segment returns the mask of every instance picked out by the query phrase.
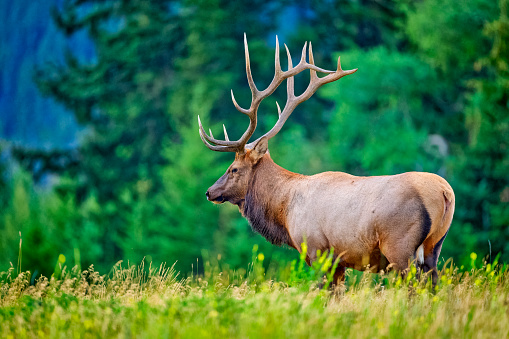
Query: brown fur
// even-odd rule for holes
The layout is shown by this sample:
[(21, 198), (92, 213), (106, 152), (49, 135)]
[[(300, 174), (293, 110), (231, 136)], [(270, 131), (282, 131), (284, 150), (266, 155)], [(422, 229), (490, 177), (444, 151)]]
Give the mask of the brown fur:
[[(291, 198), (291, 192), (285, 191), (281, 191), (281, 188), (300, 176), (283, 169), (276, 165), (275, 163), (262, 158), (254, 167), (254, 173), (249, 183), (245, 201), (239, 205), (239, 209), (243, 215), (247, 218), (252, 228), (263, 236), (272, 243), (278, 245), (286, 244), (295, 248), (287, 229), (287, 218), (288, 208)], [(268, 195), (272, 198), (267, 199)]]
[(309, 262), (316, 260), (316, 250), (326, 251), (334, 247), (335, 253), (341, 253), (341, 263), (336, 277), (342, 277), (346, 266), (361, 270), (367, 269), (376, 272), (389, 266), (398, 270), (405, 270), (421, 245), (424, 250), (423, 262), (419, 264), (424, 271), (432, 271), (436, 281), (436, 267), (442, 244), (451, 223), (454, 210), (454, 193), (445, 180), (433, 174), (412, 172), (391, 176), (369, 177), (356, 177), (342, 172), (329, 172), (306, 176), (287, 171), (273, 162), (267, 151), (267, 141), (263, 139), (252, 148), (237, 154), (235, 160), (225, 174), (206, 192), (209, 200), (221, 203), (227, 201), (239, 206), (239, 210), (248, 220), (253, 228), (273, 244), (287, 244), (301, 251), (301, 243), (307, 239)]

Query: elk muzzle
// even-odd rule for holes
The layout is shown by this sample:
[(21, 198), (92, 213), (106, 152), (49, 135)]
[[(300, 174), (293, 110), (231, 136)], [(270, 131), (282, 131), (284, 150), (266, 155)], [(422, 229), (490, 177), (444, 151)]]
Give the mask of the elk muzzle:
[(210, 188), (208, 191), (207, 189), (206, 195), (207, 199), (212, 202), (216, 204), (220, 204), (226, 201), (222, 195), (217, 196), (219, 195), (210, 192)]
[(206, 195), (207, 199), (212, 202), (216, 204), (220, 204), (225, 202), (227, 199), (224, 197), (226, 180), (226, 174), (221, 177), (207, 190)]

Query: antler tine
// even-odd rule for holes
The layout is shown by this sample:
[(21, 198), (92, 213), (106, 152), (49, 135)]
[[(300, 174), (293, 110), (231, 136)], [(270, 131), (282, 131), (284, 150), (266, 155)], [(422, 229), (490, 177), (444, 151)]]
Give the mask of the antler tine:
[[(301, 59), (297, 66), (293, 67), (293, 63), (289, 63), (289, 67), (286, 72), (280, 71), (280, 65), (276, 66), (275, 76), (270, 84), (265, 90), (257, 92), (256, 102), (259, 104), (259, 102), (268, 96), (271, 95), (280, 84), (283, 81), (290, 78), (303, 71), (307, 69), (311, 69), (321, 73), (334, 74), (335, 71), (326, 70), (316, 66), (307, 62), (305, 57), (307, 45), (307, 41), (303, 47)], [(285, 43), (285, 48), (289, 56), (290, 54), (289, 49)], [(277, 44), (277, 59), (279, 59), (279, 47)], [(279, 64), (279, 60), (277, 60), (275, 64)], [(275, 41), (278, 43), (278, 40)]]
[(226, 141), (230, 141), (228, 136), (227, 131), (224, 124), (223, 123), (223, 127), (225, 138)]
[(244, 32), (244, 43), (245, 51), (246, 69), (247, 77), (249, 86), (251, 90), (253, 96), (254, 98), (257, 92), (258, 94), (258, 91), (254, 82), (251, 72), (250, 60), (248, 47), (246, 34)]
[[(249, 109), (242, 108), (237, 102), (233, 94), (233, 89), (231, 92), (232, 100), (235, 107), (238, 111), (249, 116), (250, 121), (248, 127), (239, 140), (230, 142), (225, 126), (223, 128), (226, 140), (219, 140), (214, 138), (211, 130), (209, 136), (205, 131), (198, 116), (199, 129), (200, 137), (208, 148), (215, 151), (230, 152), (243, 152), (245, 148), (251, 148), (259, 139), (249, 144), (247, 142), (253, 134), (257, 125), (257, 112), (261, 101), (273, 93), (283, 80), (287, 80), (287, 101), (282, 111), (276, 101), (279, 116), (278, 120), (271, 130), (261, 137), (272, 138), (282, 127), (297, 105), (310, 98), (321, 85), (337, 80), (346, 75), (354, 73), (357, 69), (345, 71), (341, 69), (340, 59), (338, 59), (338, 66), (336, 71), (329, 71), (316, 66), (314, 60), (311, 43), (309, 43), (309, 62), (306, 61), (307, 41), (304, 45), (299, 63), (294, 68), (289, 50), (285, 43), (285, 47), (288, 58), (288, 71), (282, 71), (280, 62), (278, 37), (276, 35), (275, 66), (275, 73), (273, 79), (268, 87), (261, 92), (257, 89), (252, 76), (251, 70), (249, 53), (246, 34), (244, 34), (244, 43), (246, 66), (246, 72), (248, 83), (252, 93), (252, 101)], [(306, 90), (300, 95), (296, 97), (294, 91), (294, 76), (299, 73), (307, 69), (310, 70), (311, 80)], [(315, 72), (327, 73), (325, 77), (319, 78)]]
[(210, 136), (206, 133), (203, 127), (199, 115), (198, 117), (199, 129), (200, 135), (202, 139), (206, 140), (208, 145), (213, 146), (209, 144), (211, 143), (215, 144), (218, 146), (223, 146), (231, 148), (240, 148), (239, 144), (236, 142), (234, 142), (227, 140), (226, 141), (222, 140), (215, 139), (212, 134), (212, 131), (209, 129)]
[[(198, 116), (200, 131), (200, 135), (202, 139), (210, 149), (221, 151), (233, 151), (238, 152), (243, 150), (245, 145), (256, 129), (257, 121), (257, 116), (256, 116), (258, 107), (263, 97), (260, 97), (260, 91), (257, 89), (252, 76), (250, 62), (249, 52), (246, 34), (244, 34), (244, 43), (246, 67), (246, 72), (248, 83), (252, 93), (252, 102), (249, 109), (242, 108), (237, 102), (233, 94), (233, 89), (231, 92), (232, 100), (234, 105), (238, 111), (249, 116), (250, 120), (248, 128), (239, 140), (235, 141), (229, 141), (227, 136), (225, 141), (216, 139), (209, 135), (204, 131)], [(278, 54), (276, 57), (276, 62), (278, 62)], [(276, 74), (276, 76), (280, 77), (281, 71), (280, 74)], [(215, 146), (211, 145), (210, 143), (217, 145)], [(226, 135), (226, 128), (225, 130), (225, 137)]]
[[(312, 44), (310, 41), (309, 46), (309, 62), (311, 65), (315, 65), (314, 62), (314, 58), (312, 48)], [(310, 69), (310, 81), (312, 82), (317, 80), (318, 78), (316, 70)]]
[(275, 58), (275, 74), (276, 76), (281, 74), (282, 72), (280, 62), (280, 58), (279, 53), (280, 53), (278, 37), (276, 34), (276, 39)]
[[(292, 76), (287, 79), (287, 102), (291, 100), (294, 96), (294, 77)], [(285, 43), (285, 46), (288, 58), (288, 72), (290, 72), (293, 68), (293, 64), (291, 55), (288, 48)], [(306, 46), (305, 44), (304, 49)]]
[(334, 81), (346, 75), (348, 75), (354, 73), (359, 69), (357, 68), (352, 70), (348, 70), (346, 71), (342, 70), (340, 59), (340, 56), (338, 56), (337, 69), (335, 73), (336, 73), (339, 75), (340, 75), (337, 79), (331, 80)]
[[(338, 80), (343, 77), (347, 75), (351, 74), (357, 71), (357, 69), (345, 71), (341, 69), (340, 57), (338, 57), (338, 61), (337, 70), (333, 73), (329, 74), (323, 78), (319, 78), (315, 73), (313, 77), (313, 70), (311, 70), (311, 80), (309, 85), (305, 92), (300, 95), (296, 98), (297, 105), (306, 100), (310, 98), (316, 91), (320, 87), (325, 84)], [(310, 47), (310, 58), (310, 62), (314, 63), (314, 60), (311, 61), (312, 57), (313, 58), (312, 54), (312, 50)]]
[(236, 152), (238, 149), (236, 147), (230, 146), (218, 146), (212, 145), (206, 140), (202, 131), (200, 129), (199, 131), (200, 137), (203, 142), (210, 150), (222, 152)]
[(250, 110), (246, 109), (243, 108), (239, 106), (239, 105), (236, 101), (233, 92), (233, 90), (231, 90), (231, 95), (233, 103), (236, 109), (240, 112), (247, 115), (250, 115)]
[[(307, 42), (305, 42), (305, 43), (302, 50), (301, 58), (297, 66), (293, 67), (295, 68), (290, 69), (284, 74), (284, 78), (287, 78), (295, 75), (307, 69), (323, 73), (332, 74), (336, 72), (336, 71), (325, 70), (325, 69), (318, 67), (311, 62), (310, 60), (309, 64), (306, 60), (306, 56)], [(309, 45), (311, 49), (311, 41)]]
[(329, 83), (338, 80), (343, 77), (347, 75), (355, 73), (358, 69), (346, 70), (342, 70), (340, 59), (339, 55), (338, 57), (337, 70), (333, 73), (326, 76), (322, 78), (319, 78), (319, 83), (318, 87), (319, 87), (327, 83)]
[(301, 59), (299, 63), (299, 64), (304, 63), (306, 63), (306, 55), (307, 41), (306, 41), (303, 47), (301, 55)]

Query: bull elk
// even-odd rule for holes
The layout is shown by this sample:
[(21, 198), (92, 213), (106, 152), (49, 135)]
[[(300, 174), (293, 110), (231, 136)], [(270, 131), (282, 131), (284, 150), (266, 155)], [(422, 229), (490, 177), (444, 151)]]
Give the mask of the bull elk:
[[(307, 257), (308, 264), (316, 259), (318, 250), (323, 251), (334, 249), (335, 254), (341, 253), (340, 262), (335, 274), (335, 280), (343, 280), (346, 267), (377, 272), (389, 266), (399, 271), (408, 269), (410, 260), (415, 259), (418, 267), (425, 272), (432, 271), (433, 282), (437, 277), (437, 263), (442, 245), (452, 221), (455, 204), (454, 193), (447, 181), (434, 173), (410, 172), (396, 175), (360, 177), (340, 172), (326, 172), (308, 176), (290, 172), (274, 163), (269, 154), (268, 141), (277, 134), (295, 108), (314, 94), (319, 87), (353, 73), (358, 70), (342, 70), (339, 57), (336, 71), (330, 71), (317, 67), (314, 63), (311, 43), (309, 46), (309, 63), (306, 59), (306, 43), (299, 63), (293, 67), (290, 53), (285, 45), (288, 57), (288, 71), (282, 71), (279, 58), (279, 44), (276, 36), (275, 75), (269, 86), (260, 92), (255, 85), (251, 72), (247, 40), (244, 35), (247, 80), (252, 93), (252, 102), (248, 109), (242, 108), (236, 101), (232, 91), (232, 101), (237, 110), (249, 117), (249, 126), (238, 141), (230, 141), (224, 126), (225, 140), (220, 140), (205, 132), (198, 116), (199, 132), (201, 139), (210, 150), (222, 152), (235, 152), (235, 159), (224, 174), (205, 192), (208, 200), (217, 204), (228, 202), (235, 204), (254, 230), (276, 245), (286, 244), (301, 252), (301, 244), (306, 239), (308, 248)], [(279, 117), (272, 129), (260, 138), (248, 143), (257, 125), (257, 112), (261, 101), (273, 93), (283, 80), (287, 80), (287, 101), (283, 111), (277, 103)], [(294, 95), (294, 76), (305, 70), (310, 70), (310, 82), (306, 90), (299, 96)], [(317, 72), (326, 73), (325, 77), (318, 77)]]

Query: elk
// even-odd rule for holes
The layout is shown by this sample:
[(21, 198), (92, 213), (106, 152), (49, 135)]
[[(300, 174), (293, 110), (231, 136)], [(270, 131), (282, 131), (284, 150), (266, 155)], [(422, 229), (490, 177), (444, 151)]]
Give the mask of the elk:
[[(249, 109), (242, 108), (236, 101), (232, 91), (232, 101), (237, 110), (249, 117), (249, 126), (238, 141), (230, 141), (223, 123), (225, 140), (215, 139), (210, 130), (206, 134), (198, 115), (199, 135), (209, 149), (221, 152), (235, 152), (235, 159), (224, 174), (206, 192), (207, 200), (217, 204), (228, 202), (237, 205), (241, 214), (248, 220), (253, 230), (259, 233), (272, 243), (277, 245), (286, 244), (302, 252), (301, 243), (307, 241), (307, 260), (308, 265), (316, 259), (318, 249), (322, 252), (332, 249), (341, 258), (333, 279), (337, 282), (343, 280), (346, 267), (377, 272), (388, 267), (400, 271), (405, 271), (413, 259), (422, 272), (432, 272), (433, 282), (437, 280), (437, 263), (443, 242), (448, 232), (453, 216), (455, 204), (454, 192), (446, 180), (432, 173), (409, 172), (396, 175), (360, 177), (341, 172), (326, 172), (309, 176), (293, 173), (279, 166), (272, 160), (268, 150), (268, 141), (278, 133), (295, 108), (314, 94), (319, 87), (353, 73), (358, 70), (342, 70), (339, 57), (336, 71), (330, 71), (317, 67), (314, 63), (311, 42), (309, 46), (309, 63), (306, 59), (307, 42), (303, 48), (300, 61), (294, 68), (288, 48), (285, 44), (288, 60), (288, 71), (282, 71), (279, 58), (279, 43), (276, 36), (275, 74), (269, 86), (260, 92), (255, 85), (251, 72), (247, 40), (244, 34), (244, 43), (247, 79), (253, 97)], [(262, 100), (271, 95), (284, 80), (287, 80), (287, 101), (282, 111), (276, 102), (279, 118), (270, 131), (248, 144), (257, 124), (257, 111)], [(294, 76), (305, 70), (310, 70), (310, 81), (306, 90), (299, 96), (294, 95)], [(317, 77), (317, 72), (328, 74), (322, 77)]]

